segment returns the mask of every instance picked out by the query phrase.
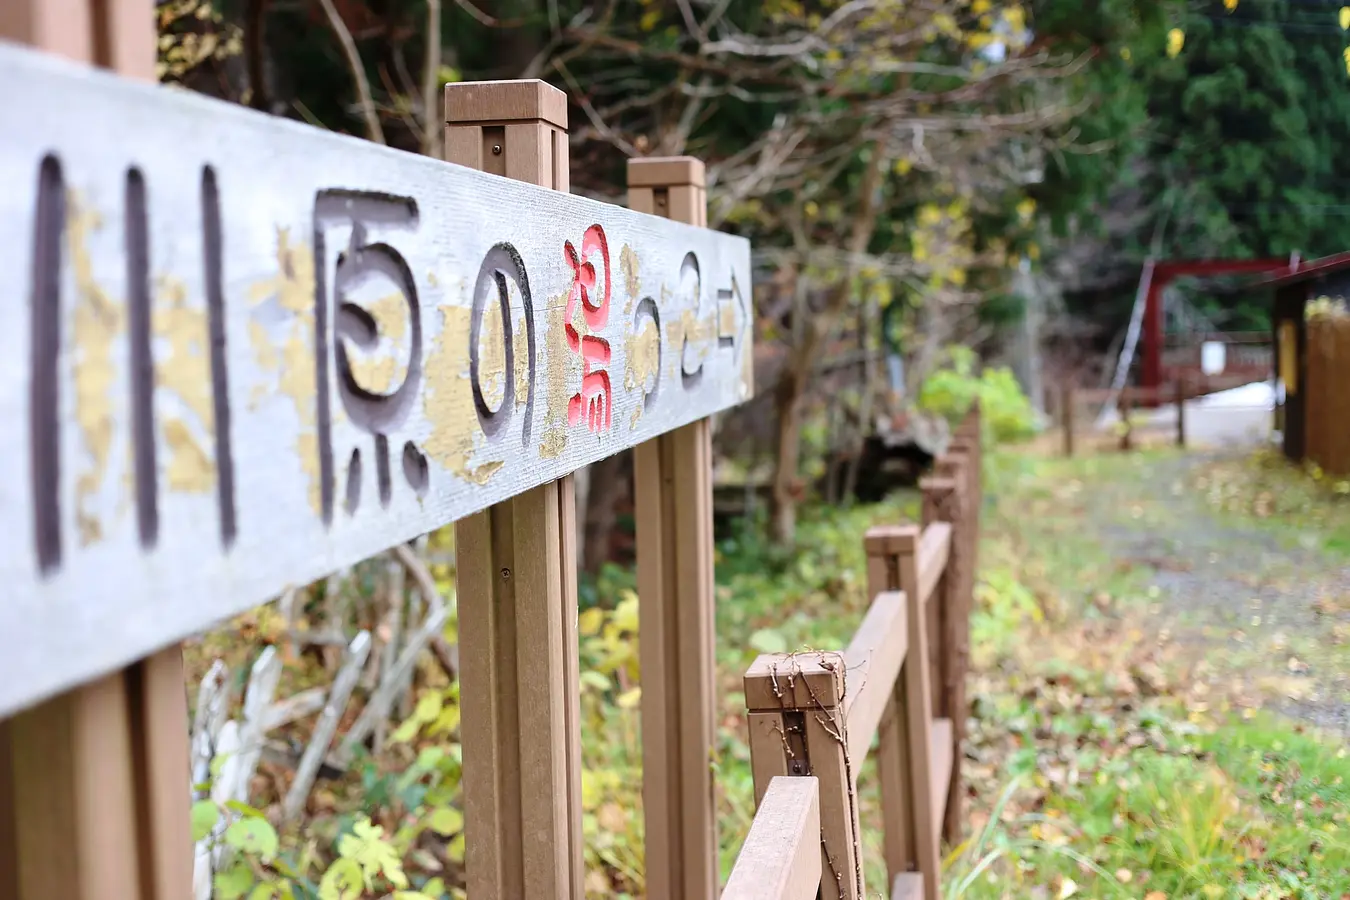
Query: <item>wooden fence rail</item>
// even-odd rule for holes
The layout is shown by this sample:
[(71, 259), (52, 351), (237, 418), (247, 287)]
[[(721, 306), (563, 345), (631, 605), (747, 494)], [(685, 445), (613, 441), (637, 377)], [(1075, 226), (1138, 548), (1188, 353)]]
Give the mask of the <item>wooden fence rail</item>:
[(1306, 458), (1339, 479), (1350, 474), (1350, 388), (1350, 316), (1316, 316), (1306, 322), (1306, 343), (1304, 349), (1304, 373), (1305, 409), (1303, 419), (1305, 434), (1304, 451)]
[(819, 791), (817, 779), (813, 777), (793, 778), (779, 776), (772, 779), (721, 898), (725, 900), (815, 900), (821, 878)]
[(1062, 439), (1063, 455), (1072, 457), (1084, 445), (1082, 431), (1091, 425), (1106, 403), (1114, 401), (1118, 418), (1116, 432), (1104, 441), (1098, 440), (1097, 444), (1113, 446), (1123, 451), (1133, 450), (1145, 434), (1159, 432), (1158, 427), (1142, 428), (1136, 410), (1171, 406), (1175, 411), (1175, 421), (1165, 428), (1179, 447), (1185, 447), (1187, 438), (1187, 402), (1206, 395), (1208, 391), (1198, 378), (1193, 381), (1183, 379), (1159, 388), (1126, 387), (1117, 392), (1110, 389), (1085, 389), (1066, 384), (1061, 387), (1053, 402)]
[[(743, 676), (757, 811), (750, 835), (728, 882), (746, 892), (753, 883), (776, 886), (762, 893), (737, 893), (735, 897), (810, 897), (818, 889), (823, 900), (861, 900), (866, 894), (857, 802), (857, 776), (875, 738), (890, 896), (938, 900), (940, 883), (940, 841), (944, 832), (950, 843), (959, 839), (961, 808), (960, 760), (966, 707), (964, 684), (968, 655), (968, 626), (976, 560), (980, 498), (979, 410), (974, 410), (957, 430), (948, 452), (938, 460), (934, 474), (921, 480), (924, 524), (874, 526), (865, 536), (871, 604), (846, 650), (760, 655)], [(807, 794), (818, 801), (819, 867), (806, 870), (797, 844), (782, 836), (774, 853), (763, 848), (763, 835), (795, 835), (808, 805)], [(782, 791), (783, 779), (813, 779), (815, 787), (788, 798)]]

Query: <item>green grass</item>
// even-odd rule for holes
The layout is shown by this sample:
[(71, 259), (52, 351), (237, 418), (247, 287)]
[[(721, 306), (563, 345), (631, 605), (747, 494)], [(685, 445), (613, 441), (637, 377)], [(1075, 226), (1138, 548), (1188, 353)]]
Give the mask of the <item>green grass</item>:
[(1004, 826), (1003, 844), (1022, 842), (998, 875), (972, 885), (967, 897), (1019, 896), (1028, 887), (1047, 884), (1059, 891), (1067, 878), (1088, 896), (1133, 896), (1158, 890), (1167, 898), (1266, 897), (1335, 898), (1350, 888), (1350, 846), (1346, 842), (1349, 762), (1328, 744), (1271, 719), (1258, 724), (1235, 722), (1198, 736), (1184, 749), (1141, 748), (1102, 770), (1081, 789), (1049, 793), (1040, 813)]
[(1278, 451), (1270, 450), (1245, 458), (1219, 460), (1203, 468), (1193, 484), (1214, 510), (1276, 535), (1292, 546), (1313, 546), (1344, 559), (1350, 559), (1350, 478), (1327, 476), (1315, 465), (1298, 466), (1289, 463)]
[[(1341, 741), (1307, 731), (1286, 719), (1259, 713), (1253, 717), (1198, 715), (1186, 683), (1169, 682), (1162, 672), (1158, 691), (1120, 697), (1110, 669), (1152, 649), (1148, 631), (1154, 591), (1148, 571), (1112, 560), (1084, 518), (1129, 518), (1146, 528), (1160, 508), (1139, 496), (1156, 463), (1174, 450), (1067, 460), (995, 455), (990, 465), (992, 508), (986, 518), (983, 591), (972, 628), (986, 674), (977, 693), (976, 751), (993, 758), (972, 813), (976, 830), (949, 862), (948, 894), (975, 898), (1020, 897), (1041, 889), (1049, 896), (1185, 898), (1338, 898), (1350, 889), (1350, 764)], [(1347, 520), (1335, 495), (1304, 486), (1304, 493), (1273, 515), (1249, 517), (1263, 527), (1311, 532), (1333, 544)], [(1246, 461), (1226, 496), (1254, 498), (1267, 488), (1266, 460)], [(987, 826), (983, 818), (1002, 801), (1002, 818)], [(1208, 496), (1196, 504), (1225, 514)]]

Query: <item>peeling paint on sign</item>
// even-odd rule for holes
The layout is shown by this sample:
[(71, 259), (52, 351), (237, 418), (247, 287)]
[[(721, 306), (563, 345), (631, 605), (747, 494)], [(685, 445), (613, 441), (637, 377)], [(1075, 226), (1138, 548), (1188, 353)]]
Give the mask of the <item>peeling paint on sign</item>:
[(276, 230), (276, 276), (251, 287), (250, 296), (255, 309), (274, 298), (286, 317), (281, 329), (283, 336), (279, 344), (265, 328), (255, 329), (250, 322), (250, 335), (259, 368), (275, 377), (276, 390), (290, 399), (299, 427), (294, 446), (302, 468), (308, 478), (307, 494), (311, 506), (317, 512), (321, 510), (320, 478), (315, 408), (316, 400), (316, 362), (313, 344), (315, 276), (312, 251), (302, 242), (291, 242), (288, 228), (282, 227)]
[(76, 482), (76, 521), (82, 545), (88, 545), (102, 538), (102, 523), (92, 505), (95, 495), (105, 482), (115, 425), (113, 393), (116, 370), (113, 355), (114, 342), (126, 329), (125, 306), (113, 301), (95, 279), (89, 245), (92, 233), (101, 230), (104, 221), (97, 212), (85, 206), (75, 191), (67, 193), (66, 246), (75, 280), (76, 298), (73, 320), (75, 411), (87, 456)]

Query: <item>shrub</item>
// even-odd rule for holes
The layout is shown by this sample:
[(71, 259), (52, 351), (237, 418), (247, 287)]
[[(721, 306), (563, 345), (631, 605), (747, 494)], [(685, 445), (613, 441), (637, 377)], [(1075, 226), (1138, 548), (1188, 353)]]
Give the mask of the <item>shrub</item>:
[(1008, 442), (1026, 439), (1036, 432), (1034, 410), (1008, 367), (988, 367), (975, 374), (975, 352), (964, 346), (948, 347), (946, 363), (926, 378), (917, 402), (921, 410), (942, 416), (954, 425), (964, 416), (976, 399), (980, 402), (986, 440)]

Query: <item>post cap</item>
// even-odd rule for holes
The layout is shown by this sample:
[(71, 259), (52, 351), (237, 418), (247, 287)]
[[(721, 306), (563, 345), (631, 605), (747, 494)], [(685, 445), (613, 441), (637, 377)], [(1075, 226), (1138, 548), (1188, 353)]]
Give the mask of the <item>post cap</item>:
[(513, 122), (542, 121), (566, 131), (568, 122), (566, 93), (539, 79), (447, 83), (444, 90), (446, 124), (473, 125)]
[(690, 186), (702, 188), (706, 186), (706, 176), (704, 163), (697, 158), (686, 156), (662, 157), (630, 158), (627, 164), (627, 179), (629, 187), (663, 187)]
[(922, 492), (938, 494), (957, 491), (957, 479), (945, 476), (924, 476), (919, 479), (919, 487)]
[(902, 525), (887, 525), (870, 527), (863, 538), (867, 556), (914, 555), (920, 538), (920, 528), (912, 523)]
[(837, 652), (807, 651), (793, 654), (761, 654), (744, 674), (746, 704), (748, 711), (771, 711), (825, 709), (839, 707), (844, 695), (844, 655)]

